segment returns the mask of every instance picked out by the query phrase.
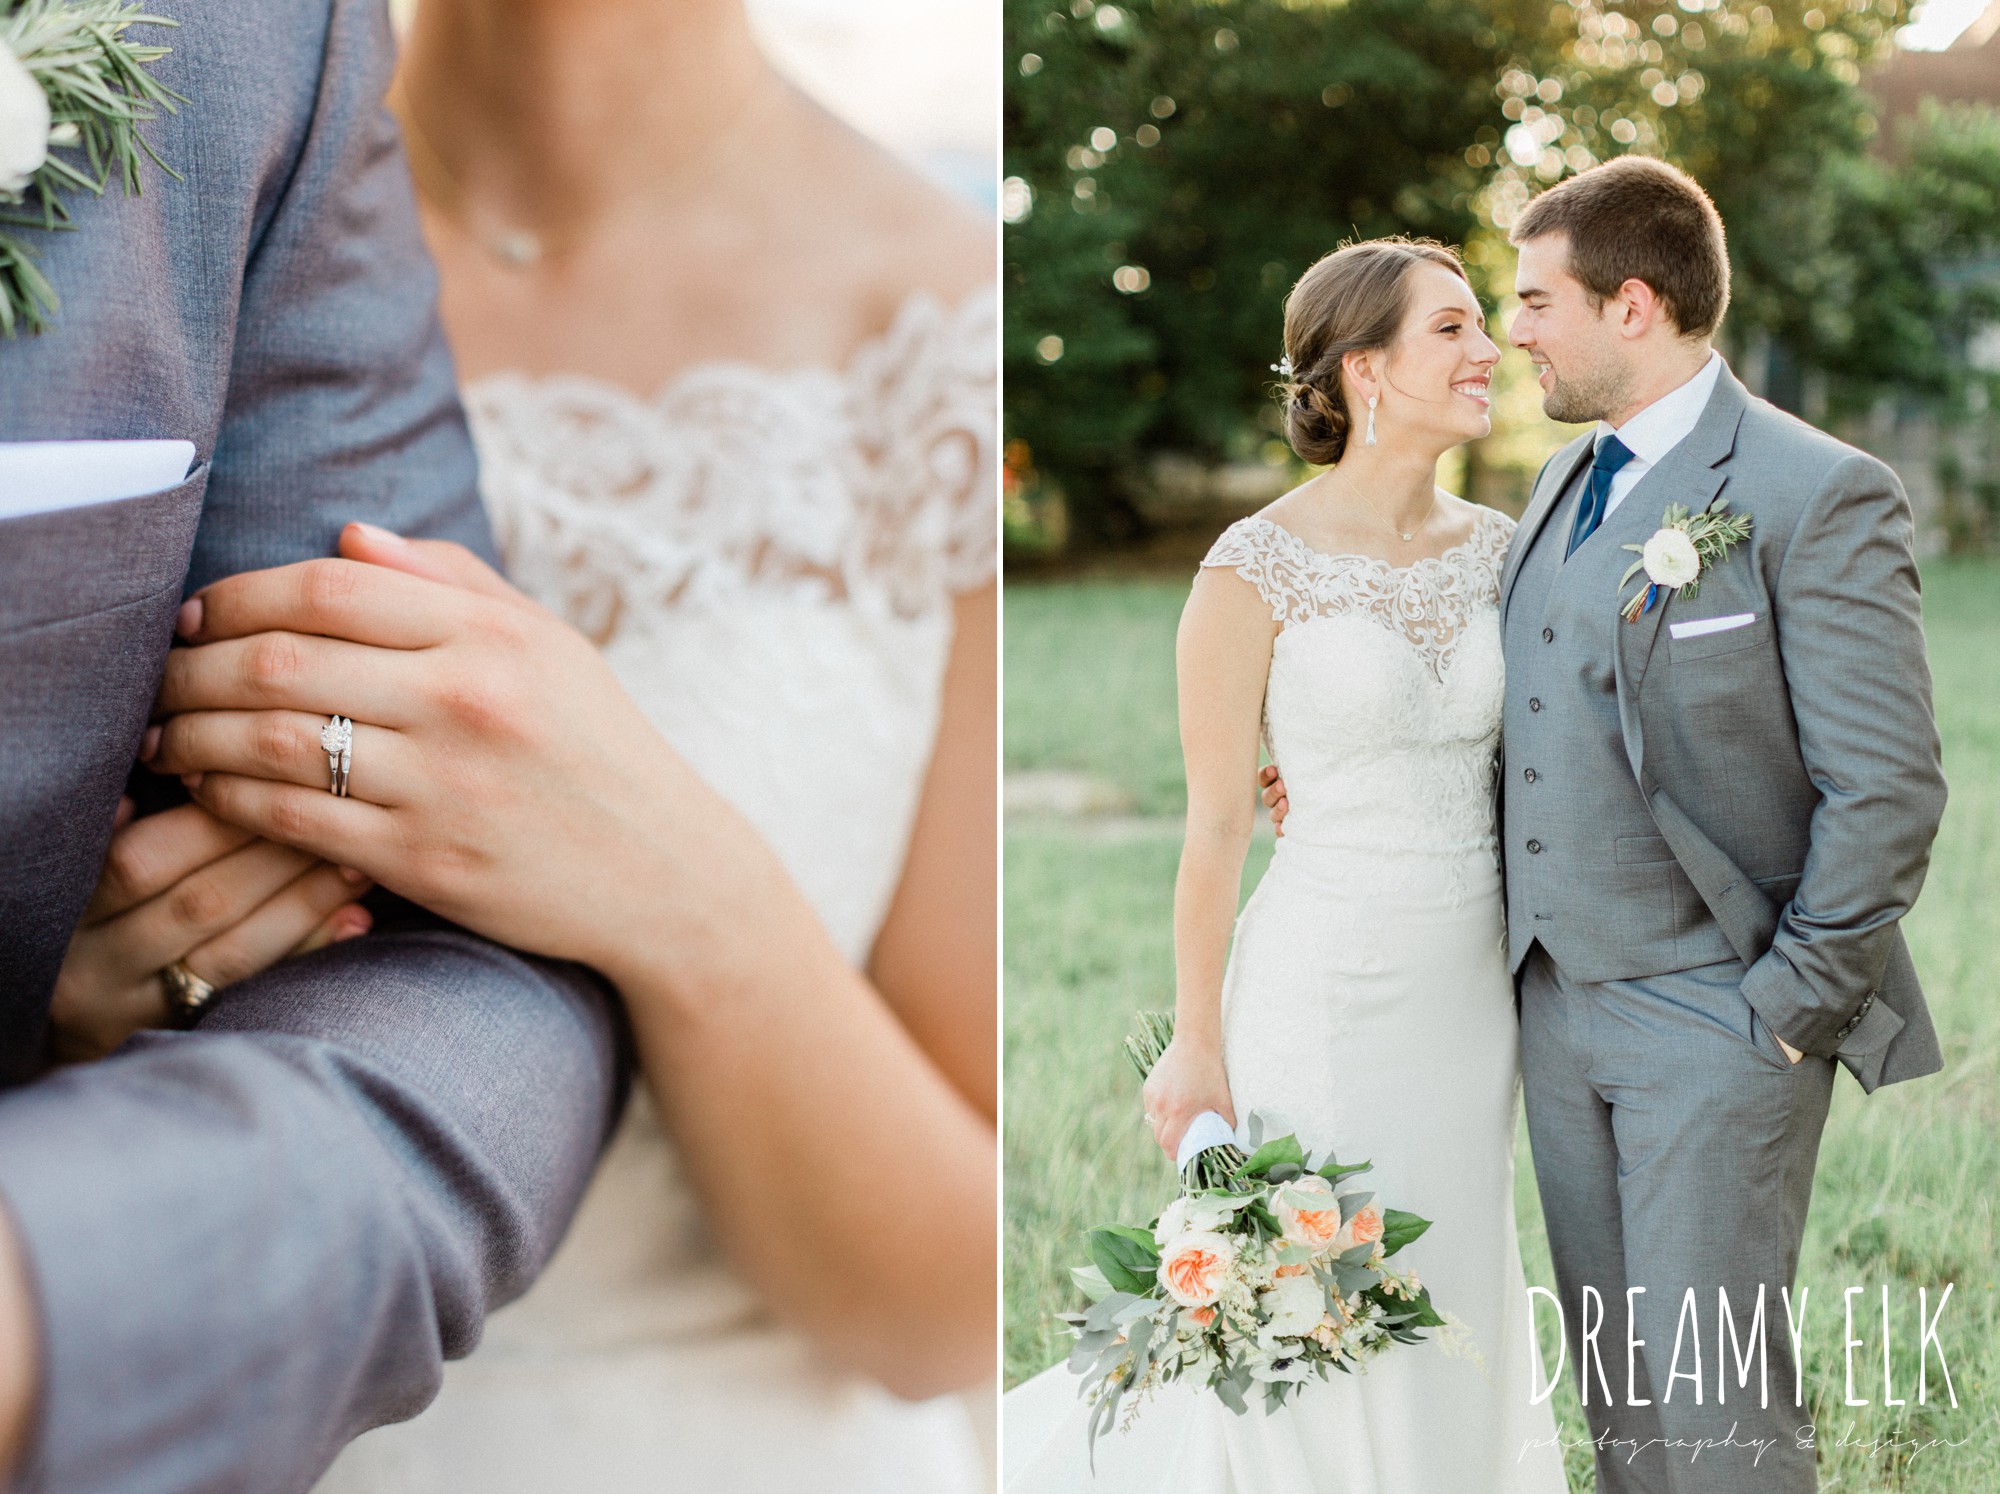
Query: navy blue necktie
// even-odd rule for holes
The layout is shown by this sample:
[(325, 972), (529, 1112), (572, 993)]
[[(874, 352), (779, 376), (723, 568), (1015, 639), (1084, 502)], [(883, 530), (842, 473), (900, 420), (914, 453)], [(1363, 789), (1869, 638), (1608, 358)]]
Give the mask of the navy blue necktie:
[(1585, 493), (1578, 507), (1565, 557), (1575, 552), (1603, 522), (1614, 475), (1633, 459), (1634, 454), (1613, 434), (1597, 445)]

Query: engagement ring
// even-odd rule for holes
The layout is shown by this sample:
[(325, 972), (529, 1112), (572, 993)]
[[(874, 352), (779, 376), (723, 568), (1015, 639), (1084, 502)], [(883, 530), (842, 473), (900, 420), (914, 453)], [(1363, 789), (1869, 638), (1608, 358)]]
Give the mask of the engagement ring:
[(159, 975), (164, 988), (170, 1019), (175, 1027), (183, 1029), (191, 1028), (214, 997), (217, 988), (191, 971), (182, 960), (176, 960), (160, 970)]
[(348, 797), (348, 780), (351, 767), (352, 721), (336, 713), (320, 731), (320, 743), (328, 756), (330, 775), (330, 791), (337, 797)]

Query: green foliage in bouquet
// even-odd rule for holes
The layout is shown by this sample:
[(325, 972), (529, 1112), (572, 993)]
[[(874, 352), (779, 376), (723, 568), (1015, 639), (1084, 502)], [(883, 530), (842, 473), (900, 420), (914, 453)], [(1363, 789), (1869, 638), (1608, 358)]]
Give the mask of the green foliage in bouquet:
[(47, 97), (51, 124), (47, 157), (20, 192), (0, 192), (0, 335), (13, 338), (23, 326), (32, 334), (45, 330), (60, 300), (21, 236), (6, 231), (9, 226), (55, 231), (72, 227), (70, 212), (59, 193), (75, 189), (101, 196), (115, 179), (130, 196), (141, 192), (141, 157), (180, 179), (139, 133), (139, 125), (174, 112), (186, 99), (153, 78), (145, 69), (172, 49), (128, 40), (125, 33), (135, 25), (173, 26), (178, 23), (123, 0), (0, 0), (0, 50), (8, 51)]
[[(1060, 1317), (1076, 1338), (1068, 1367), (1085, 1378), (1093, 1403), (1088, 1432), (1092, 1448), (1127, 1398), (1185, 1378), (1196, 1377), (1236, 1414), (1245, 1414), (1253, 1397), (1275, 1411), (1308, 1376), (1346, 1372), (1392, 1345), (1424, 1342), (1423, 1329), (1447, 1325), (1414, 1273), (1398, 1273), (1386, 1262), (1429, 1229), (1429, 1221), (1405, 1211), (1373, 1207), (1374, 1194), (1341, 1188), (1371, 1164), (1315, 1161), (1292, 1134), (1259, 1141), (1249, 1154), (1234, 1146), (1211, 1147), (1187, 1165), (1180, 1195), (1147, 1226), (1112, 1224), (1088, 1232), (1090, 1264), (1071, 1273), (1092, 1306)], [(1141, 1012), (1125, 1050), (1143, 1079), (1172, 1039), (1172, 1018), (1163, 1012)], [(1214, 1293), (1192, 1309), (1166, 1278), (1189, 1261)]]

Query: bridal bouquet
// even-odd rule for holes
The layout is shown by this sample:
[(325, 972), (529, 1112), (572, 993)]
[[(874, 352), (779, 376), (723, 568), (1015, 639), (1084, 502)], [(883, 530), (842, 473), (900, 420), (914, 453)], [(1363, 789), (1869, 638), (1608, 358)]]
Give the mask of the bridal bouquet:
[[(1091, 1264), (1071, 1272), (1092, 1307), (1062, 1317), (1077, 1338), (1068, 1366), (1088, 1380), (1090, 1442), (1115, 1422), (1120, 1403), (1177, 1380), (1195, 1378), (1239, 1415), (1256, 1395), (1270, 1411), (1310, 1378), (1351, 1371), (1394, 1345), (1423, 1342), (1419, 1329), (1446, 1325), (1414, 1271), (1397, 1272), (1387, 1260), (1429, 1228), (1429, 1220), (1375, 1204), (1374, 1195), (1346, 1187), (1371, 1164), (1315, 1160), (1289, 1135), (1264, 1142), (1249, 1154), (1227, 1144), (1202, 1151), (1183, 1171), (1183, 1190), (1149, 1226), (1109, 1225), (1089, 1232)], [(1169, 1016), (1144, 1012), (1126, 1048), (1143, 1078), (1172, 1037)]]

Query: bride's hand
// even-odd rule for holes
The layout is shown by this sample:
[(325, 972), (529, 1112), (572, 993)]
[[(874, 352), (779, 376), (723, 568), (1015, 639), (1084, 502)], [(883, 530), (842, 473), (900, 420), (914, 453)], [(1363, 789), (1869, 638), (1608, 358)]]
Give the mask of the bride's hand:
[(1288, 795), (1277, 764), (1271, 763), (1261, 769), (1258, 778), (1260, 789), (1260, 800), (1269, 811), (1276, 835), (1281, 838), (1284, 833), (1283, 823), (1289, 810)]
[(1175, 1036), (1154, 1066), (1141, 1090), (1145, 1117), (1152, 1126), (1157, 1143), (1170, 1158), (1177, 1156), (1180, 1141), (1189, 1124), (1204, 1111), (1215, 1110), (1233, 1127), (1236, 1121), (1220, 1047)]
[(63, 1062), (102, 1057), (138, 1029), (167, 1025), (168, 1013), (160, 970), (176, 961), (216, 988), (241, 980), (287, 957), (367, 932), (371, 916), (353, 901), (368, 890), (365, 879), (295, 850), (264, 842), (190, 804), (134, 821), (132, 801), (123, 800), (97, 888), (71, 943), (55, 986), (50, 1013), (52, 1055)]
[[(341, 535), (341, 557), (228, 577), (207, 587), (185, 606), (177, 630), (195, 646), (171, 651), (157, 707), (166, 718), (151, 767), (181, 776), (198, 802), (228, 823), (365, 872), (393, 891), (500, 942), (593, 965), (616, 980), (610, 961), (627, 957), (666, 884), (701, 914), (732, 895), (725, 876), (741, 822), (677, 757), (626, 694), (594, 645), (455, 544), (404, 540), (366, 525), (350, 525)], [(334, 797), (319, 733), (334, 712), (353, 720), (349, 798)]]

